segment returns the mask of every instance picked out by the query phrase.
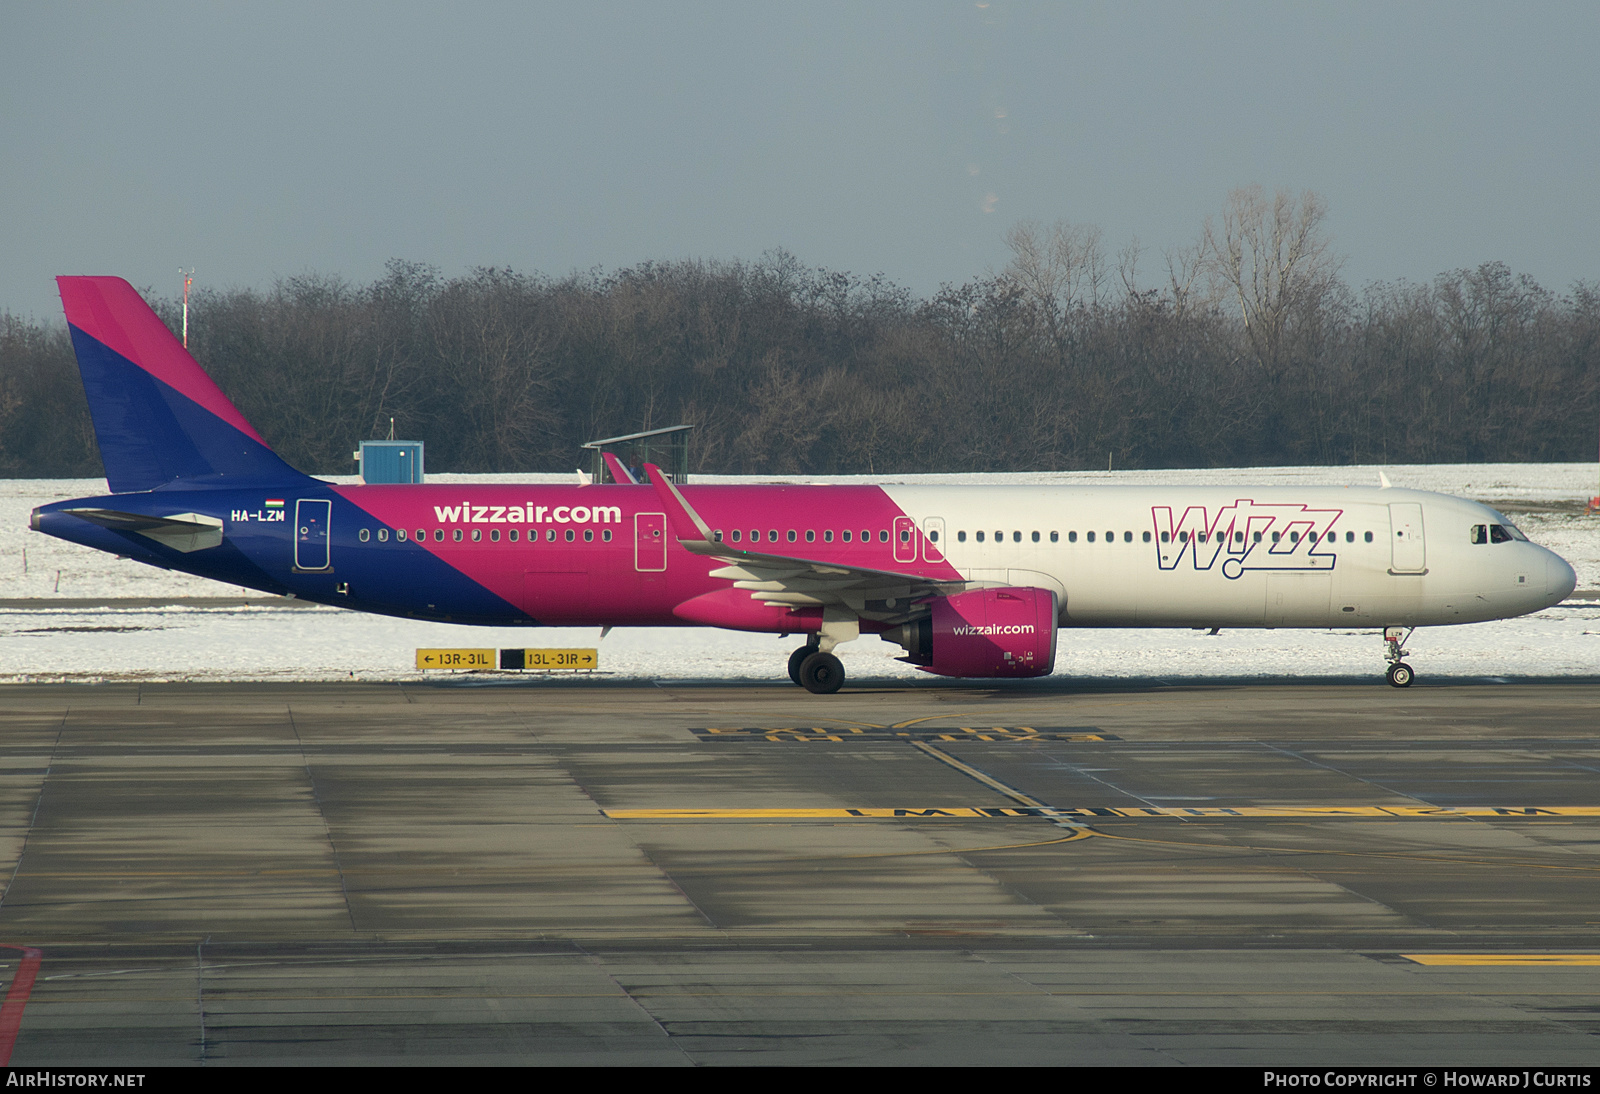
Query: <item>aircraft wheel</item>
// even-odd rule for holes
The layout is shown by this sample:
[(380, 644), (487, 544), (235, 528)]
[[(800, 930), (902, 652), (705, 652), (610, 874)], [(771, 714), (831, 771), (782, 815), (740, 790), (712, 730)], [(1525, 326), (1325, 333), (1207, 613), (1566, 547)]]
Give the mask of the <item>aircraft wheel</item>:
[(829, 653), (813, 652), (804, 659), (799, 670), (800, 684), (810, 692), (816, 694), (831, 694), (838, 691), (843, 682), (845, 674), (843, 667), (838, 658)]
[(1414, 673), (1410, 666), (1402, 662), (1396, 662), (1390, 666), (1387, 672), (1387, 680), (1390, 685), (1399, 688), (1409, 687), (1414, 680)]
[(788, 674), (793, 683), (797, 685), (802, 685), (801, 672), (801, 667), (806, 658), (817, 650), (812, 646), (803, 646), (794, 650), (788, 658)]

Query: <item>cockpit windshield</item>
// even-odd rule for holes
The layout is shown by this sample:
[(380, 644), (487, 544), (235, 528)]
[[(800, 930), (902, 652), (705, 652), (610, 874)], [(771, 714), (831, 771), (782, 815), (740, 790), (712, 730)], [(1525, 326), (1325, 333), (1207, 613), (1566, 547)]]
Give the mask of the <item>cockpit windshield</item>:
[(1491, 527), (1491, 538), (1493, 542), (1504, 542), (1511, 540), (1530, 542), (1526, 536), (1503, 514), (1488, 507), (1484, 507), (1497, 518), (1499, 524)]

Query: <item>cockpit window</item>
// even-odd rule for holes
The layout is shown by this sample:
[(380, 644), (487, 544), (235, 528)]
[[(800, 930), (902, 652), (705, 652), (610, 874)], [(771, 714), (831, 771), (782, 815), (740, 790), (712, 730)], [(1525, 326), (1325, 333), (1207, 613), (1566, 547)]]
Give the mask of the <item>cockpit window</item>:
[[(1498, 519), (1499, 525), (1509, 537), (1510, 539), (1525, 542), (1529, 542), (1526, 536), (1508, 519), (1501, 513), (1492, 509), (1488, 509), (1491, 514)], [(1509, 540), (1494, 538), (1491, 532), (1491, 542), (1506, 542)]]
[(1511, 542), (1513, 538), (1507, 528), (1501, 525), (1496, 524), (1489, 526), (1490, 539), (1492, 543), (1500, 543)]
[(1486, 525), (1478, 524), (1471, 527), (1471, 544), (1479, 545), (1488, 543), (1488, 534)]

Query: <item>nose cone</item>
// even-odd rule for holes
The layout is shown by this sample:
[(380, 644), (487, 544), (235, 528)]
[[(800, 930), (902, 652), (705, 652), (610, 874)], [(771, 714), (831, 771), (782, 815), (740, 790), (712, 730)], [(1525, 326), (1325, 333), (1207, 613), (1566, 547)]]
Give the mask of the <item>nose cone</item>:
[(1560, 557), (1552, 552), (1546, 551), (1546, 598), (1549, 605), (1557, 604), (1564, 600), (1574, 591), (1576, 584), (1576, 576), (1573, 567)]

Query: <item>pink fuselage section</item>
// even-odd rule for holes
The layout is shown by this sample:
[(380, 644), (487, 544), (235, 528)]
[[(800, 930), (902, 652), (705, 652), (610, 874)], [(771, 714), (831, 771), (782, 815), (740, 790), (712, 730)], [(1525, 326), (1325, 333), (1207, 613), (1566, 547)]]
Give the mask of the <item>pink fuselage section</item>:
[[(687, 552), (678, 541), (683, 538), (654, 487), (605, 484), (586, 486), (506, 485), (378, 485), (335, 488), (339, 496), (373, 518), (365, 540), (356, 539), (359, 530), (334, 529), (335, 543), (363, 551), (420, 547), (540, 623), (566, 625), (679, 625), (711, 621), (674, 615), (674, 607), (708, 593), (730, 593), (728, 580), (707, 576), (728, 562)], [(728, 548), (952, 580), (960, 577), (880, 487), (806, 485), (683, 486), (682, 494)], [(799, 631), (816, 629), (817, 611), (764, 609), (752, 600), (750, 613), (715, 624), (753, 630)]]

